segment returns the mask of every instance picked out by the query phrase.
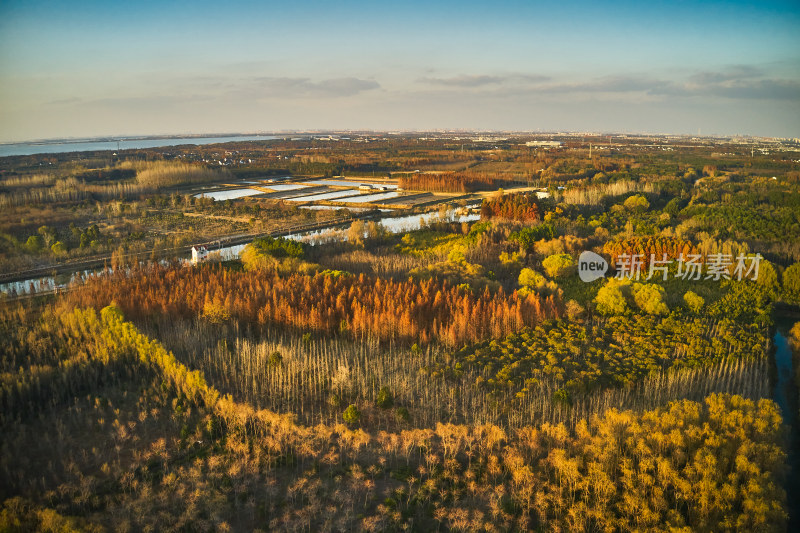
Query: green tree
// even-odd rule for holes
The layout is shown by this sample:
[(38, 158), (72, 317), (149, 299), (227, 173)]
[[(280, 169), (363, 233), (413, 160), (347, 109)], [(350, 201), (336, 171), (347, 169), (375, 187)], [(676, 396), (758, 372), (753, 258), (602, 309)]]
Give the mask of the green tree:
[(769, 293), (773, 298), (777, 293), (780, 287), (778, 281), (777, 273), (773, 265), (768, 261), (762, 260), (759, 265), (758, 277), (756, 281), (757, 284), (767, 289), (768, 295)]
[(677, 197), (670, 200), (666, 205), (663, 210), (664, 212), (674, 216), (679, 214), (681, 207), (681, 200)]
[(65, 246), (61, 241), (57, 241), (51, 245), (51, 251), (54, 255), (59, 256), (65, 254), (67, 250)]
[(791, 302), (800, 302), (800, 263), (795, 263), (786, 269), (783, 274), (783, 293), (785, 299)]
[(396, 420), (400, 423), (407, 423), (410, 419), (410, 414), (407, 408), (403, 407), (398, 407), (400, 408), (395, 409), (395, 416)]
[(604, 286), (599, 289), (595, 300), (597, 312), (606, 315), (612, 315), (623, 314), (627, 308), (627, 302), (622, 290), (623, 287), (629, 283), (612, 278), (608, 280)]
[(37, 235), (31, 235), (27, 240), (25, 246), (28, 251), (32, 253), (37, 253), (42, 249), (43, 245), (43, 241), (41, 237)]
[(644, 196), (640, 195), (632, 196), (625, 200), (623, 204), (626, 209), (633, 212), (643, 212), (647, 211), (650, 205), (648, 201)]
[(638, 284), (634, 284), (632, 291), (635, 303), (641, 310), (648, 314), (657, 315), (665, 315), (669, 313), (669, 309), (663, 299), (664, 293), (663, 287), (655, 284)]
[(350, 404), (346, 409), (343, 414), (343, 418), (346, 423), (350, 425), (355, 425), (359, 423), (361, 417), (361, 413), (355, 404)]
[(56, 233), (54, 229), (48, 226), (41, 226), (37, 230), (44, 240), (45, 246), (50, 247), (56, 237)]
[(530, 268), (523, 268), (520, 273), (518, 278), (518, 282), (521, 287), (525, 287), (531, 289), (535, 289), (540, 288), (546, 285), (547, 281), (543, 275)]
[(564, 275), (566, 273), (575, 265), (573, 258), (568, 254), (555, 254), (549, 256), (542, 261), (542, 266), (549, 277), (553, 278)]
[(683, 297), (685, 303), (688, 309), (690, 309), (693, 313), (698, 314), (702, 308), (705, 303), (704, 299), (693, 291), (687, 291)]
[(386, 409), (391, 408), (394, 404), (393, 396), (389, 388), (384, 386), (379, 390), (376, 401), (377, 406), (382, 409)]

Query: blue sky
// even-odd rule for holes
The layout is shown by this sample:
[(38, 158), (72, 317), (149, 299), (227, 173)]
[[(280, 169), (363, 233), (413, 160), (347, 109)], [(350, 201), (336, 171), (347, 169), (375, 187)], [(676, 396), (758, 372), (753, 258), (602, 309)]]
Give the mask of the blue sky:
[(800, 2), (397, 2), (194, 2), (57, 2), (0, 0), (0, 141), (76, 136), (268, 131), (294, 129), (493, 129), (745, 134), (800, 137)]

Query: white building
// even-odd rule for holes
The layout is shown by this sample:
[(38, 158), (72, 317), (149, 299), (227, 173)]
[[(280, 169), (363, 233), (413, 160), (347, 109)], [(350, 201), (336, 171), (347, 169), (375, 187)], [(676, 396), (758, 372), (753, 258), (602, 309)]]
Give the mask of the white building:
[(563, 144), (559, 141), (545, 140), (536, 140), (534, 141), (529, 141), (524, 144), (528, 147), (556, 148), (560, 147)]
[(192, 250), (192, 264), (197, 264), (206, 261), (208, 257), (209, 253), (204, 246), (197, 247), (193, 245)]

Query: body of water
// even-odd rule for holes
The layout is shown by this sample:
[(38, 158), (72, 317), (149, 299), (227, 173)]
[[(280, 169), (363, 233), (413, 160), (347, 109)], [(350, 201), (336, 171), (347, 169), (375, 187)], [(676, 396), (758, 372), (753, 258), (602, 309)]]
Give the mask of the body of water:
[[(106, 270), (100, 268), (73, 274), (67, 280), (60, 282), (63, 277), (46, 276), (14, 282), (0, 284), (0, 293), (13, 294), (31, 294), (50, 291), (56, 288), (64, 288), (70, 283), (87, 276), (96, 275), (102, 275)], [(398, 233), (416, 230), (439, 216), (435, 211), (419, 215), (409, 215), (397, 217), (388, 217), (380, 220), (383, 227), (390, 233)], [(346, 240), (346, 230), (334, 228), (328, 228), (309, 232), (290, 234), (284, 237), (313, 244), (338, 240)], [(214, 254), (218, 254), (222, 260), (229, 260), (237, 258), (246, 245), (243, 244), (208, 250)], [(457, 222), (469, 222), (479, 220), (480, 216), (476, 214), (457, 215), (452, 212), (449, 220)], [(180, 261), (189, 261), (189, 255)]]
[(335, 199), (354, 194), (353, 191), (346, 190), (344, 191), (335, 191), (311, 195), (288, 198), (284, 199), (287, 201), (298, 202), (314, 201)]
[(373, 202), (393, 198), (399, 197), (399, 192), (384, 192), (386, 193), (370, 194), (364, 195), (344, 198), (340, 198), (339, 201), (343, 202), (354, 203), (362, 203)]
[(37, 142), (6, 144), (0, 144), (0, 157), (54, 153), (60, 153), (107, 150), (112, 151), (131, 149), (140, 149), (184, 145), (202, 145), (232, 142), (270, 140), (281, 138), (273, 136), (257, 136), (204, 137), (169, 138), (153, 139), (120, 139), (118, 144), (116, 140), (95, 140), (75, 142), (68, 141), (60, 142)]
[(793, 415), (791, 408), (790, 396), (790, 392), (793, 379), (793, 366), (791, 349), (788, 340), (788, 326), (786, 331), (777, 330), (773, 339), (775, 347), (775, 361), (777, 373), (777, 380), (773, 396), (774, 401), (779, 405), (784, 418), (790, 420)]
[(300, 206), (300, 209), (315, 210), (337, 210), (344, 209), (348, 210), (352, 212), (361, 212), (368, 211), (368, 208), (359, 208), (347, 207), (324, 205), (312, 205), (308, 206)]
[(262, 191), (247, 188), (249, 189), (231, 189), (207, 192), (196, 194), (194, 198), (206, 197), (214, 199), (215, 201), (233, 199), (257, 195), (262, 194), (266, 194)]
[(800, 531), (800, 419), (798, 415), (798, 407), (800, 402), (798, 396), (798, 388), (794, 380), (794, 371), (791, 346), (788, 341), (793, 323), (798, 319), (794, 319), (789, 316), (777, 316), (776, 321), (776, 330), (773, 340), (775, 347), (775, 352), (774, 356), (777, 373), (777, 378), (773, 394), (773, 399), (779, 406), (785, 423), (789, 428), (787, 439), (787, 463), (789, 470), (786, 479), (787, 506), (789, 513), (789, 521), (787, 531)]
[(276, 191), (287, 191), (303, 189), (308, 187), (307, 185), (297, 184), (273, 184), (269, 183), (265, 185), (261, 182), (257, 182), (270, 189)]

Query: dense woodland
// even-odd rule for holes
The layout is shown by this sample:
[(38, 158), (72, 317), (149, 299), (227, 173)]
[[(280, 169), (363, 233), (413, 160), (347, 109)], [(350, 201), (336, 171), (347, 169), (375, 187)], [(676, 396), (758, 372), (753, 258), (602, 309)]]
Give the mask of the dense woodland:
[(231, 317), (247, 323), (278, 325), (327, 333), (345, 332), (355, 337), (367, 336), (379, 339), (427, 343), (437, 338), (452, 345), (489, 336), (498, 336), (558, 315), (558, 304), (553, 298), (534, 295), (505, 294), (502, 289), (492, 294), (488, 289), (477, 293), (465, 288), (429, 280), (425, 282), (407, 281), (399, 282), (358, 275), (340, 276), (324, 272), (313, 275), (254, 272), (232, 272), (224, 268), (211, 266), (203, 269), (174, 268), (169, 270), (154, 268), (132, 275), (104, 277), (70, 293), (69, 298), (78, 307), (113, 301), (133, 317), (142, 318), (158, 313), (179, 317), (211, 313)]
[[(281, 203), (193, 201), (181, 188), (228, 176), (330, 175), (405, 172), (421, 191), (469, 193), (452, 179), (480, 188), (512, 183), (547, 187), (551, 198), (539, 198), (529, 189), (487, 192), (471, 221), (457, 222), (446, 208), (417, 230), (389, 233), (377, 223), (354, 222), (341, 239), (311, 246), (280, 238), (257, 239), (236, 260), (192, 267), (149, 263), (82, 278), (60, 294), (0, 302), (0, 531), (785, 531), (795, 510), (788, 434), (799, 414), (775, 403), (774, 325), (796, 315), (800, 301), (800, 185), (796, 152), (757, 156), (735, 143), (654, 151), (623, 143), (599, 157), (574, 140), (555, 150), (531, 149), (516, 139), (491, 148), (446, 140), (381, 137), (357, 142), (277, 141), (131, 152), (118, 161), (102, 154), (30, 156), (0, 160), (2, 197), (7, 203), (0, 260), (12, 264), (114, 249), (136, 230), (142, 250), (154, 250), (156, 231), (168, 231), (174, 240), (191, 233), (177, 212), (199, 213), (197, 224), (212, 224), (212, 216), (246, 218), (219, 231), (307, 219)], [(665, 255), (761, 254), (764, 258), (756, 280), (662, 278), (614, 279), (615, 270), (588, 284), (577, 278), (577, 257), (587, 249), (614, 261), (622, 254)], [(149, 231), (121, 227), (135, 216), (154, 221)], [(787, 335), (800, 368), (800, 324)]]
[(505, 195), (501, 194), (497, 197), (489, 200), (484, 200), (481, 206), (481, 215), (482, 219), (489, 219), (512, 220), (530, 223), (541, 220), (541, 213), (538, 205), (531, 194), (515, 194)]
[(435, 174), (417, 173), (402, 176), (398, 182), (400, 187), (407, 190), (421, 190), (435, 192), (463, 193), (479, 191), (489, 191), (510, 185), (514, 182), (489, 172), (472, 172), (464, 171), (459, 172)]
[[(2, 470), (5, 502), (1, 516), (5, 527), (135, 530), (148, 528), (247, 529), (380, 529), (411, 528), (492, 529), (566, 528), (663, 529), (685, 527), (702, 530), (755, 528), (777, 530), (786, 519), (780, 480), (784, 455), (780, 447), (781, 418), (774, 403), (712, 393), (701, 402), (682, 401), (641, 413), (612, 409), (579, 422), (572, 431), (559, 424), (509, 430), (490, 424), (467, 426), (440, 423), (428, 429), (369, 432), (342, 424), (298, 426), (291, 416), (253, 408), (222, 395), (196, 371), (191, 371), (128, 322), (117, 308), (107, 307), (99, 314), (93, 310), (57, 311), (32, 330), (8, 355), (37, 363), (27, 380), (3, 385), (4, 431)], [(12, 331), (25, 310), (4, 316), (3, 327)], [(52, 459), (47, 463), (31, 459), (33, 449)], [(47, 509), (35, 501), (46, 494)]]

